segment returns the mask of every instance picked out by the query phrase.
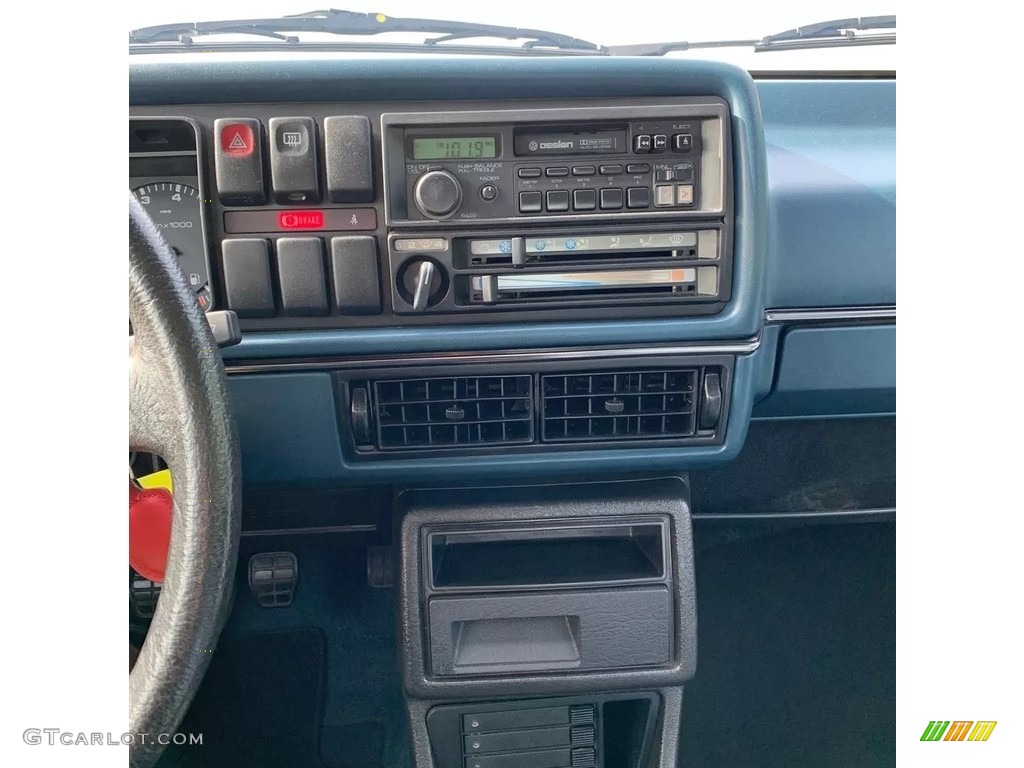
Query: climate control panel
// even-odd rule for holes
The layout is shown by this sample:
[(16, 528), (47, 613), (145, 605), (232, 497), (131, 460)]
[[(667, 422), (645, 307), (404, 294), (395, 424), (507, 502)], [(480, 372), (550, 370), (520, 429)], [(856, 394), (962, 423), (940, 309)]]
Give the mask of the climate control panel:
[(707, 314), (721, 309), (731, 292), (731, 260), (728, 229), (719, 224), (693, 222), (686, 225), (650, 225), (646, 228), (577, 227), (570, 229), (475, 231), (442, 230), (415, 237), (400, 233), (390, 235), (388, 249), (392, 279), (392, 304), (397, 315), (446, 313), (452, 315), (535, 310), (596, 309), (602, 312), (613, 306), (633, 309), (658, 305), (674, 307), (678, 314)]

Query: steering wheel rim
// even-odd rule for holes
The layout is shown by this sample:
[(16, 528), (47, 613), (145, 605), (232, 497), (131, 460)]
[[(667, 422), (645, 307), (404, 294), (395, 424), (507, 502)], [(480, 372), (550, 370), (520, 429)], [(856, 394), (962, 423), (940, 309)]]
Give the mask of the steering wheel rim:
[(140, 203), (129, 192), (129, 312), (133, 330), (129, 355), (129, 450), (158, 454), (168, 465), (174, 481), (173, 523), (165, 579), (150, 629), (129, 679), (129, 732), (137, 735), (130, 748), (130, 766), (141, 768), (154, 765), (163, 749), (156, 736), (176, 731), (206, 671), (230, 605), (237, 558), (241, 516), (241, 483), (240, 452), (223, 363), (217, 345), (175, 256)]

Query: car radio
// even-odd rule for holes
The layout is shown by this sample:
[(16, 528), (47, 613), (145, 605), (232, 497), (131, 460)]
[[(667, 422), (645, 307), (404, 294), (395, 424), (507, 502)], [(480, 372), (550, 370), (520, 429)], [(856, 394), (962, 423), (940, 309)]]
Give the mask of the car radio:
[(731, 296), (731, 175), (727, 104), (709, 98), (681, 100), (672, 104), (427, 113), (386, 113), (382, 115), (385, 200), (393, 311), (398, 315), (437, 314), (475, 316), (497, 312), (570, 310), (595, 312), (613, 306), (627, 314), (649, 312), (655, 305), (675, 307), (678, 314), (707, 314), (720, 311)]
[(388, 226), (434, 226), (439, 220), (451, 225), (477, 225), (501, 222), (605, 220), (724, 216), (728, 203), (728, 155), (727, 106), (719, 99), (700, 99), (659, 106), (647, 106), (433, 113), (387, 113), (382, 115), (387, 219)]

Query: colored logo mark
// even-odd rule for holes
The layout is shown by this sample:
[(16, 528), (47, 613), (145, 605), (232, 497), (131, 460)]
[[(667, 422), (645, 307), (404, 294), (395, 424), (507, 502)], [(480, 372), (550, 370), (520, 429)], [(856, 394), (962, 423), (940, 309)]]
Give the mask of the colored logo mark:
[(930, 721), (921, 737), (920, 741), (987, 741), (995, 728), (997, 721)]

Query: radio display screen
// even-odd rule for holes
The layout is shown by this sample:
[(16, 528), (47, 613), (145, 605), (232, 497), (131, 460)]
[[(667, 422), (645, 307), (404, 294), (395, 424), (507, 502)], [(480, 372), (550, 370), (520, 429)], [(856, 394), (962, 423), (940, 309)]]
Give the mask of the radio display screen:
[(496, 137), (492, 136), (483, 137), (441, 137), (413, 138), (412, 143), (412, 160), (465, 159), (492, 159), (497, 157)]

